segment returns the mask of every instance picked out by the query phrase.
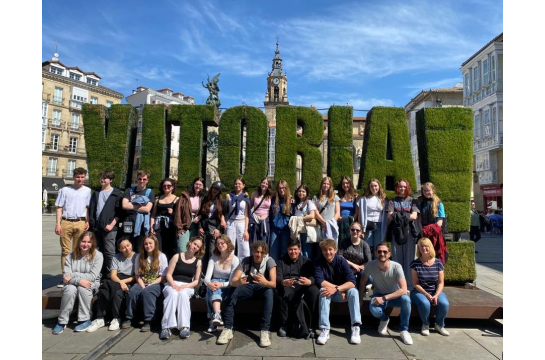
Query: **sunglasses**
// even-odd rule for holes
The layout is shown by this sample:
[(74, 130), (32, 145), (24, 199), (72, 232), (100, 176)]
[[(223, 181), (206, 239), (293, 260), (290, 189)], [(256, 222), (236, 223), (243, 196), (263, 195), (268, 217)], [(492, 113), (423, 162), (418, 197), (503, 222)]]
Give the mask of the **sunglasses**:
[(166, 189), (171, 188), (174, 186), (170, 185), (163, 185), (163, 188), (168, 188)]
[(359, 229), (351, 228), (350, 231), (358, 233), (362, 231)]
[(386, 250), (377, 250), (377, 253), (380, 254), (386, 254), (390, 251)]

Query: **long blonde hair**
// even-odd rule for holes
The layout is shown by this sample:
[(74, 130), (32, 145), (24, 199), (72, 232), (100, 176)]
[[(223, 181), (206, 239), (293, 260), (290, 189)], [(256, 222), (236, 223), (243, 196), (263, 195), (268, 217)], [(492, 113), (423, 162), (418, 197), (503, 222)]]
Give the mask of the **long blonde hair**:
[[(333, 183), (331, 178), (326, 176), (322, 180), (320, 184), (320, 188), (317, 195), (319, 201), (323, 201), (325, 197), (327, 197), (327, 201), (328, 203), (332, 203), (334, 202), (335, 194), (333, 186)], [(322, 185), (327, 181), (328, 181), (330, 185), (330, 187), (327, 194), (324, 194), (322, 190)], [(308, 198), (308, 193), (307, 196)]]
[(422, 197), (428, 199), (424, 196), (424, 192), (423, 190), (424, 186), (428, 187), (432, 190), (432, 194), (433, 193), (431, 198), (432, 200), (430, 204), (430, 211), (434, 219), (437, 216), (440, 202), (441, 202), (440, 198), (436, 195), (436, 192), (434, 184), (430, 182), (426, 182), (426, 183), (422, 185), (421, 189)]
[(97, 242), (95, 234), (91, 231), (84, 231), (79, 237), (77, 241), (76, 245), (73, 251), (73, 255), (74, 259), (76, 259), (82, 256), (81, 253), (81, 249), (78, 247), (85, 236), (89, 236), (92, 244), (90, 250), (89, 248), (88, 257), (88, 262), (92, 262), (96, 253), (97, 246)]
[(376, 182), (378, 184), (379, 188), (378, 193), (377, 191), (377, 196), (380, 200), (381, 201), (381, 205), (384, 206), (384, 201), (386, 197), (386, 194), (383, 189), (378, 179), (374, 178), (370, 179), (367, 186), (364, 191), (364, 195), (367, 199), (373, 196), (371, 191), (370, 186), (372, 182)]
[(281, 185), (285, 187), (284, 206), (282, 213), (289, 216), (291, 212), (291, 200), (292, 198), (290, 189), (288, 184), (287, 181), (286, 181), (282, 179), (277, 183), (275, 193), (276, 191), (275, 201), (274, 212), (276, 215), (279, 204), (279, 200), (280, 196), (278, 189)]
[(144, 246), (145, 240), (150, 239), (154, 240), (154, 249), (151, 255), (152, 259), (151, 260), (150, 269), (152, 272), (156, 272), (159, 270), (160, 264), (159, 258), (160, 254), (159, 246), (157, 237), (153, 234), (149, 234), (149, 235), (145, 237), (140, 250), (139, 263), (138, 265), (139, 273), (142, 274), (146, 273), (147, 267), (148, 266), (147, 257), (149, 256), (146, 251)]

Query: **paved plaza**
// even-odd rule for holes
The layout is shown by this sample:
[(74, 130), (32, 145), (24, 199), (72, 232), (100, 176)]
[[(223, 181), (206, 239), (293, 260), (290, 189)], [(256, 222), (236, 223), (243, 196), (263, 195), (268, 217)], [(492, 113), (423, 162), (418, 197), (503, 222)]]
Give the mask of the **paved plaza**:
[[(158, 331), (143, 333), (134, 328), (118, 331), (108, 331), (106, 326), (92, 333), (73, 331), (76, 321), (75, 317), (62, 334), (53, 336), (51, 331), (55, 324), (57, 312), (53, 310), (42, 310), (42, 359), (114, 359), (118, 360), (133, 359), (157, 360), (162, 359), (176, 360), (187, 359), (276, 359), (304, 358), (339, 359), (503, 359), (503, 319), (487, 320), (446, 319), (446, 327), (451, 335), (445, 338), (432, 329), (428, 338), (420, 335), (421, 321), (412, 317), (409, 330), (414, 341), (414, 345), (404, 345), (399, 336), (397, 318), (392, 317), (389, 327), (389, 336), (380, 336), (377, 331), (378, 320), (367, 316), (362, 318), (361, 345), (349, 344), (349, 316), (332, 318), (331, 338), (326, 345), (318, 345), (312, 340), (298, 340), (277, 337), (276, 333), (271, 331), (271, 347), (259, 348), (259, 320), (251, 315), (235, 314), (234, 338), (226, 345), (215, 345), (219, 332), (211, 334), (206, 331), (207, 321), (204, 313), (193, 313), (191, 321), (191, 336), (183, 340), (174, 335), (167, 341), (160, 340)], [(474, 284), (480, 289), (503, 298), (503, 235), (483, 234), (483, 238), (476, 245), (477, 278)], [(42, 292), (45, 293), (60, 281), (60, 248), (58, 236), (54, 234), (55, 217), (45, 213), (42, 217)], [(462, 235), (462, 239), (468, 239), (468, 233)], [(24, 355), (24, 348), (19, 353)]]

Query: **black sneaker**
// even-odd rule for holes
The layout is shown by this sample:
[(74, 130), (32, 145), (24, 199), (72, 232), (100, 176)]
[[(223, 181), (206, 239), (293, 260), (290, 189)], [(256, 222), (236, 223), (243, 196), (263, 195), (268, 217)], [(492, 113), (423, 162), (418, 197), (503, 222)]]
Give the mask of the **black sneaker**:
[(277, 333), (278, 337), (286, 337), (287, 335), (286, 327), (284, 326), (282, 326), (278, 331)]
[(143, 332), (149, 332), (151, 329), (150, 323), (147, 320), (142, 327), (140, 331)]
[(121, 327), (121, 329), (127, 329), (131, 327), (131, 319), (127, 319), (129, 320), (125, 320), (122, 324)]

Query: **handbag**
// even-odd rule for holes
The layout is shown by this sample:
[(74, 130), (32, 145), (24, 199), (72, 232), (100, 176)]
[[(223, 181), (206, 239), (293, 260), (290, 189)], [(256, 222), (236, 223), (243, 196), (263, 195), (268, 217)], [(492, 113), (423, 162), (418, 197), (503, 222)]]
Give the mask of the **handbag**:
[(304, 223), (305, 221), (305, 226), (306, 226), (316, 227), (317, 226), (317, 222), (315, 218), (314, 218), (310, 220), (305, 220)]
[(366, 231), (375, 231), (377, 230), (377, 226), (376, 223), (368, 220), (366, 224), (365, 232)]
[[(249, 217), (249, 219), (250, 223), (259, 224), (260, 220), (258, 215), (255, 214), (255, 210), (261, 205), (265, 198), (265, 196), (263, 195), (258, 205), (251, 208), (251, 217)], [(253, 218), (253, 222), (252, 220)]]
[(196, 288), (195, 291), (195, 297), (204, 299), (206, 295), (208, 287), (207, 286), (204, 282), (205, 273), (202, 273), (200, 279), (199, 278), (199, 283)]

